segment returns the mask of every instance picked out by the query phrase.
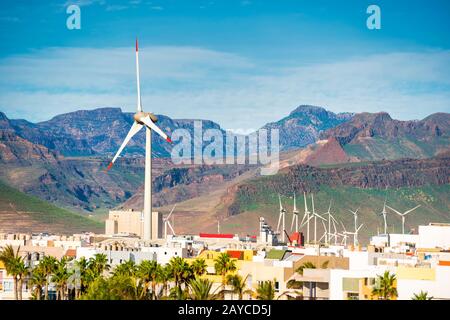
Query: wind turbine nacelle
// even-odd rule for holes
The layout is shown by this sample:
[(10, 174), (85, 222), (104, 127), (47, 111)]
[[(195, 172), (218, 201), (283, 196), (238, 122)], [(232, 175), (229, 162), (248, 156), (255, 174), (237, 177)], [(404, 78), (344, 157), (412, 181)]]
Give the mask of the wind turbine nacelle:
[(138, 113), (134, 114), (134, 120), (138, 122), (138, 123), (142, 123), (141, 120), (143, 118), (147, 116), (149, 116), (151, 120), (152, 120), (155, 124), (158, 120), (157, 116), (152, 113), (146, 112), (136, 112)]

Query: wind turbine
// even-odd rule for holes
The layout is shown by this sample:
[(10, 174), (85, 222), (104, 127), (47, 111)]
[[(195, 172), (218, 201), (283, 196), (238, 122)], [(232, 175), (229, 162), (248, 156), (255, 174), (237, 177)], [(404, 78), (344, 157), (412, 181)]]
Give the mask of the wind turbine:
[(344, 231), (344, 234), (351, 235), (353, 235), (353, 244), (354, 246), (358, 245), (359, 241), (358, 243), (358, 233), (361, 228), (362, 228), (363, 224), (361, 224), (356, 230), (355, 228), (355, 232), (352, 232)]
[(172, 235), (175, 235), (175, 232), (169, 220), (176, 206), (176, 204), (175, 204), (169, 214), (165, 219), (164, 217), (164, 224), (165, 238), (167, 241), (167, 234), (168, 236), (167, 230), (168, 226), (172, 232)]
[(281, 239), (284, 244), (285, 241), (285, 231), (284, 233), (285, 227), (285, 216), (286, 210), (282, 207), (281, 197), (279, 193), (279, 203), (280, 207), (279, 212), (279, 217), (277, 227), (277, 231), (279, 234), (280, 223), (282, 223)]
[(326, 219), (319, 215), (315, 212), (314, 200), (313, 193), (312, 196), (312, 214), (314, 218), (314, 242), (316, 245), (317, 241), (317, 218), (319, 218), (323, 220), (324, 221), (326, 221)]
[(356, 211), (353, 211), (349, 209), (349, 211), (353, 214), (354, 218), (354, 225), (355, 231), (356, 233), (357, 225), (357, 213), (359, 209), (360, 208), (356, 209)]
[(387, 232), (387, 218), (386, 203), (386, 199), (385, 199), (382, 212), (381, 213), (382, 217), (383, 215), (384, 225), (384, 233), (386, 236)]
[(326, 225), (324, 221), (321, 221), (324, 229), (324, 233), (323, 234), (319, 240), (320, 243), (323, 240), (321, 239), (325, 239), (325, 244), (328, 244), (328, 240), (327, 240), (329, 235), (329, 231), (327, 230)]
[(386, 205), (386, 207), (392, 210), (397, 213), (397, 214), (401, 216), (402, 220), (402, 234), (404, 234), (405, 222), (405, 218), (407, 214), (420, 207), (422, 205), (418, 205), (415, 207), (402, 213)]
[(340, 222), (343, 228), (343, 232), (338, 234), (343, 237), (342, 242), (341, 240), (341, 244), (344, 244), (344, 246), (347, 246), (347, 243), (348, 233), (345, 228), (344, 224), (342, 222), (342, 221)]
[(295, 220), (295, 232), (298, 232), (298, 219), (299, 211), (297, 210), (296, 203), (296, 196), (294, 192), (294, 200), (293, 215), (291, 225), (291, 231), (293, 230), (294, 222)]
[(306, 243), (309, 243), (310, 239), (310, 232), (309, 234), (310, 229), (309, 227), (310, 213), (308, 209), (307, 202), (306, 194), (304, 191), (304, 202), (305, 212), (304, 214), (300, 225), (301, 225), (302, 228), (306, 223), (307, 227), (307, 238)]
[(134, 135), (138, 132), (145, 126), (146, 132), (145, 160), (144, 207), (144, 221), (143, 240), (151, 240), (152, 236), (151, 216), (152, 206), (152, 189), (151, 182), (152, 184), (151, 172), (152, 168), (151, 163), (151, 134), (153, 130), (168, 142), (172, 142), (169, 136), (164, 133), (155, 123), (157, 121), (157, 117), (151, 113), (143, 112), (141, 100), (140, 89), (139, 63), (138, 46), (138, 41), (136, 38), (136, 70), (137, 92), (137, 112), (133, 115), (134, 121), (129, 131), (122, 144), (107, 168), (106, 171), (110, 170), (116, 160), (122, 151)]

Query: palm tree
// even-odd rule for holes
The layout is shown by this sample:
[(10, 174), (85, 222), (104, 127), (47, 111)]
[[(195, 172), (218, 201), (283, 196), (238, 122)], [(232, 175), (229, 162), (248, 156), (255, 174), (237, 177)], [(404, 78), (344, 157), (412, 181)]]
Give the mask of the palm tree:
[(432, 300), (433, 298), (432, 296), (428, 296), (428, 292), (424, 291), (426, 292), (421, 291), (419, 294), (414, 294), (412, 298), (412, 300)]
[(196, 277), (195, 279), (190, 281), (188, 286), (190, 291), (190, 296), (189, 294), (190, 299), (195, 300), (215, 300), (218, 298), (216, 293), (211, 293), (212, 284), (214, 284), (209, 280)]
[(57, 300), (64, 300), (65, 298), (65, 293), (67, 285), (68, 280), (71, 275), (67, 268), (67, 259), (66, 257), (62, 257), (60, 261), (57, 261), (53, 276), (52, 277), (52, 282), (55, 283), (57, 291)]
[(384, 300), (388, 300), (397, 296), (398, 295), (396, 287), (394, 285), (396, 278), (395, 274), (390, 274), (390, 272), (386, 270), (382, 276), (378, 276), (377, 282), (378, 282), (376, 286), (374, 287), (372, 291), (372, 295), (376, 295), (380, 299)]
[(162, 284), (162, 287), (160, 292), (158, 295), (159, 298), (166, 297), (167, 297), (167, 293), (168, 283), (172, 278), (171, 270), (169, 265), (165, 265), (167, 266), (162, 266), (161, 269), (160, 274), (159, 272), (158, 282)]
[(104, 271), (107, 270), (106, 271), (110, 269), (110, 265), (108, 264), (108, 260), (106, 255), (104, 254), (95, 254), (94, 256), (89, 259), (89, 268), (92, 272), (93, 274), (92, 275), (94, 279), (103, 274)]
[(259, 284), (257, 289), (256, 291), (258, 300), (274, 300), (275, 294), (274, 286), (272, 281), (264, 281)]
[(137, 267), (134, 261), (132, 260), (127, 260), (127, 261), (120, 264), (116, 266), (113, 272), (113, 276), (124, 275), (124, 276), (133, 277), (135, 276), (137, 271)]
[(247, 289), (246, 288), (246, 284), (248, 276), (248, 275), (244, 278), (238, 274), (234, 275), (229, 274), (228, 276), (227, 274), (226, 282), (227, 284), (232, 286), (232, 290), (230, 291), (234, 294), (237, 294), (239, 300), (243, 300), (243, 295), (246, 294), (251, 294), (253, 290)]
[(191, 279), (193, 275), (192, 270), (189, 265), (183, 258), (179, 257), (173, 257), (169, 262), (168, 267), (170, 271), (172, 279), (174, 280), (175, 284), (175, 286), (181, 289), (181, 284), (187, 282)]
[(314, 263), (310, 262), (306, 262), (304, 263), (296, 269), (296, 272), (300, 274), (300, 275), (304, 275), (303, 274), (304, 269), (316, 269), (316, 265)]
[(221, 275), (222, 277), (222, 297), (224, 296), (226, 280), (226, 276), (228, 272), (232, 272), (236, 270), (236, 264), (227, 253), (221, 253), (215, 260), (215, 267), (216, 273)]
[(42, 298), (42, 292), (47, 280), (46, 275), (43, 269), (39, 264), (38, 266), (33, 269), (32, 268), (30, 279), (30, 286), (34, 296), (37, 300), (41, 300)]
[(41, 266), (46, 278), (44, 296), (44, 300), (48, 300), (48, 291), (50, 283), (50, 277), (53, 273), (55, 271), (57, 262), (56, 258), (55, 258), (51, 256), (44, 256), (44, 258), (40, 261), (39, 266)]
[(0, 261), (4, 264), (7, 274), (13, 275), (14, 285), (14, 296), (15, 300), (18, 300), (18, 284), (19, 280), (18, 267), (23, 258), (19, 256), (20, 245), (15, 251), (12, 245), (6, 245), (0, 252)]
[(199, 276), (200, 276), (206, 273), (207, 266), (205, 260), (201, 258), (198, 258), (194, 260), (191, 266), (193, 271), (194, 275)]
[(77, 270), (78, 274), (78, 279), (79, 283), (75, 283), (75, 297), (76, 299), (80, 297), (85, 291), (90, 279), (89, 278), (89, 263), (85, 257), (82, 257), (74, 262), (75, 268)]
[(28, 275), (29, 271), (28, 267), (26, 266), (24, 261), (22, 257), (21, 257), (16, 261), (14, 270), (18, 280), (17, 282), (18, 284), (17, 290), (18, 294), (18, 299), (22, 301), (22, 294), (23, 282), (24, 278)]
[(151, 289), (152, 287), (151, 296), (155, 300), (157, 296), (156, 293), (156, 285), (162, 271), (162, 268), (160, 264), (158, 264), (156, 260), (148, 261), (150, 260), (143, 260), (137, 269), (137, 273), (144, 283), (145, 288), (144, 292), (148, 293), (148, 283), (151, 283)]

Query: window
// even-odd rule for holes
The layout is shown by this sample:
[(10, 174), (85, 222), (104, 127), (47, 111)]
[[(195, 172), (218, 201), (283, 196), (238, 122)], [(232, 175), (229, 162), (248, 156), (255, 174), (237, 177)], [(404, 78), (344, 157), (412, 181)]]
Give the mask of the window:
[(279, 282), (277, 281), (275, 281), (274, 288), (275, 286), (275, 291), (279, 291), (280, 287), (279, 289)]
[(348, 292), (347, 295), (347, 299), (350, 300), (359, 300), (359, 294), (354, 292)]
[(6, 281), (2, 284), (4, 284), (3, 288), (4, 290), (4, 292), (12, 292), (13, 290), (13, 282), (11, 281)]

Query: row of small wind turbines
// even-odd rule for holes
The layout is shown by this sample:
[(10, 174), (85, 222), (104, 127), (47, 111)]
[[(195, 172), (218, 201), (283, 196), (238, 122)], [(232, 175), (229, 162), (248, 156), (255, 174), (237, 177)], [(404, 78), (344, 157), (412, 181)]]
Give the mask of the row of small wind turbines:
[[(314, 245), (323, 241), (327, 244), (338, 245), (338, 237), (342, 238), (340, 244), (346, 246), (348, 237), (352, 235), (353, 237), (353, 245), (358, 245), (358, 233), (364, 224), (358, 225), (358, 212), (359, 208), (354, 211), (350, 210), (348, 211), (353, 215), (354, 223), (354, 231), (347, 231), (342, 221), (338, 221), (331, 213), (331, 200), (328, 209), (323, 215), (328, 215), (328, 220), (315, 211), (314, 196), (312, 193), (311, 198), (312, 211), (310, 212), (308, 208), (306, 192), (304, 195), (304, 204), (305, 210), (301, 221), (299, 225), (299, 213), (296, 203), (296, 196), (294, 192), (294, 204), (292, 213), (291, 232), (293, 231), (298, 232), (300, 227), (300, 229), (305, 227), (306, 237), (306, 243), (310, 244), (310, 221), (313, 221), (313, 231), (314, 229), (313, 240)], [(402, 234), (405, 234), (405, 223), (406, 215), (421, 206), (419, 205), (404, 212), (400, 212), (393, 208), (387, 205), (386, 206), (386, 199), (381, 214), (383, 216), (384, 224), (384, 234), (387, 234), (387, 214), (386, 207), (398, 214), (402, 219)], [(284, 244), (286, 231), (285, 224), (285, 217), (287, 210), (282, 206), (281, 195), (278, 195), (280, 208), (277, 229), (277, 233), (281, 235), (281, 240)], [(317, 219), (320, 219), (323, 227), (324, 232), (318, 240), (317, 227)], [(337, 224), (342, 226), (342, 232), (338, 232)], [(280, 227), (282, 228), (280, 232)]]

